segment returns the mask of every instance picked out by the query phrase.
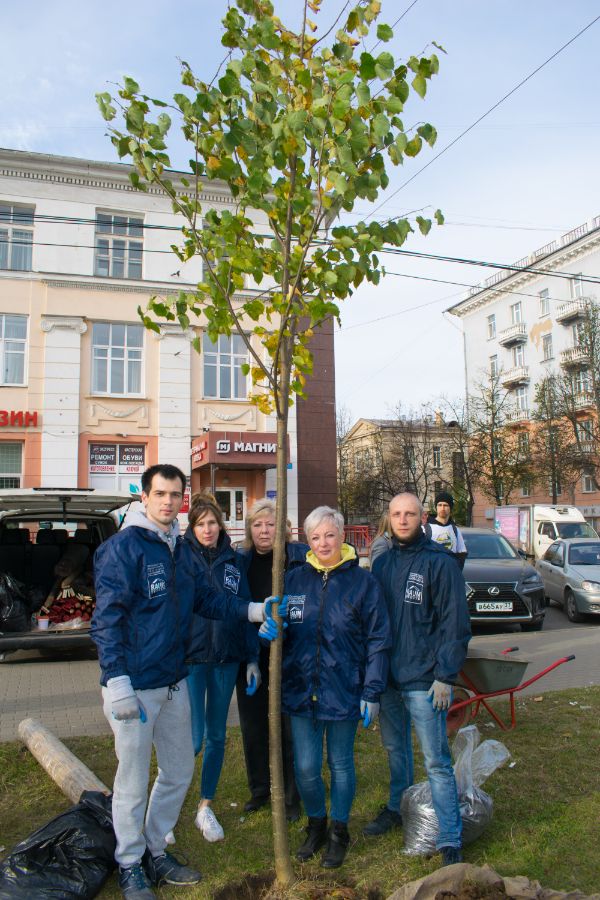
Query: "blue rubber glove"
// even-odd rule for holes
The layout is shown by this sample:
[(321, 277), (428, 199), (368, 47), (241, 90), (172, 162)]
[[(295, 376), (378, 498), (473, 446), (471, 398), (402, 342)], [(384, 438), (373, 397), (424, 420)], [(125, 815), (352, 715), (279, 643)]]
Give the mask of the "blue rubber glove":
[(360, 707), (361, 715), (363, 718), (363, 727), (366, 728), (375, 721), (379, 714), (380, 704), (377, 702), (363, 700), (360, 701)]
[(253, 696), (260, 686), (262, 680), (259, 668), (256, 662), (247, 663), (246, 674), (247, 685), (246, 694), (249, 696)]
[(275, 602), (277, 605), (277, 613), (284, 621), (287, 617), (287, 610), (289, 598), (285, 594), (281, 602), (277, 596), (268, 597), (265, 601), (265, 618), (269, 617), (272, 618), (272, 607)]
[(279, 629), (275, 620), (269, 617), (262, 624), (259, 629), (258, 634), (259, 637), (269, 641), (275, 640), (278, 636)]

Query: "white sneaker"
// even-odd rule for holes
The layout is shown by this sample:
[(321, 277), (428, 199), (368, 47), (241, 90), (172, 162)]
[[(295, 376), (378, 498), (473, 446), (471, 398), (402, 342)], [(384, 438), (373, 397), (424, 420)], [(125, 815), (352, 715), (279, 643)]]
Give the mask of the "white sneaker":
[(173, 845), (176, 843), (176, 839), (173, 831), (171, 831), (165, 836), (165, 840), (167, 844), (168, 845)]
[(204, 838), (209, 842), (217, 842), (224, 839), (224, 832), (214, 813), (210, 807), (206, 806), (202, 808), (199, 808), (195, 819), (195, 825), (201, 832)]

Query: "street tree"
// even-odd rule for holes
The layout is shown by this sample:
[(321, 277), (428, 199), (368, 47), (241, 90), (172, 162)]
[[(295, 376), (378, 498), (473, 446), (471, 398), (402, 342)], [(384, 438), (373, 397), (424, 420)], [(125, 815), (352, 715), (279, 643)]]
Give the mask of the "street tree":
[[(212, 79), (198, 77), (186, 61), (181, 64), (182, 89), (169, 101), (148, 97), (132, 77), (125, 77), (115, 97), (105, 91), (96, 97), (120, 158), (132, 160), (131, 184), (141, 189), (161, 187), (182, 219), (182, 240), (172, 248), (182, 262), (200, 256), (204, 275), (194, 291), (153, 298), (141, 315), (146, 326), (157, 331), (160, 318), (178, 322), (184, 330), (202, 324), (211, 339), (237, 332), (247, 348), (253, 400), (261, 411), (275, 415), (277, 423), (277, 514), (273, 572), (273, 593), (283, 594), (286, 509), (288, 411), (294, 395), (303, 395), (312, 367), (310, 337), (325, 319), (340, 316), (339, 304), (364, 282), (378, 283), (384, 271), (378, 254), (385, 245), (400, 247), (413, 229), (407, 218), (346, 224), (340, 216), (353, 210), (356, 202), (375, 202), (390, 181), (386, 168), (418, 155), (424, 144), (434, 145), (437, 131), (427, 122), (406, 129), (400, 116), (411, 93), (424, 98), (430, 79), (438, 72), (438, 57), (406, 55), (399, 61), (381, 45), (393, 39), (393, 29), (380, 21), (381, 0), (361, 0), (349, 9), (346, 3), (332, 26), (320, 33), (316, 22), (323, 0), (305, 0), (297, 5), (302, 24), (295, 28), (282, 23), (269, 0), (231, 0), (224, 18), (221, 40), (227, 55)], [(272, 648), (270, 664), (270, 737), (275, 863), (278, 882), (285, 885), (292, 881), (284, 801), (279, 728), (281, 639)], [(167, 148), (175, 119), (190, 147), (189, 174), (173, 174)], [(235, 205), (220, 212), (203, 205), (202, 191), (213, 178), (227, 184)], [(424, 235), (431, 229), (431, 221), (418, 215), (417, 226)], [(245, 291), (249, 281), (265, 290)]]
[(550, 374), (536, 385), (533, 418), (534, 424), (530, 437), (531, 468), (535, 481), (545, 490), (550, 489), (553, 504), (557, 504), (561, 486), (572, 487), (581, 473), (585, 456), (581, 439), (581, 433), (577, 421), (574, 426), (567, 413), (573, 395), (571, 379), (557, 374)]
[(441, 413), (446, 424), (448, 445), (452, 454), (452, 484), (455, 502), (453, 516), (458, 523), (470, 526), (472, 522), (472, 513), (475, 501), (476, 469), (477, 457), (471, 459), (470, 450), (470, 432), (469, 407), (464, 398), (452, 398), (442, 397), (439, 403)]

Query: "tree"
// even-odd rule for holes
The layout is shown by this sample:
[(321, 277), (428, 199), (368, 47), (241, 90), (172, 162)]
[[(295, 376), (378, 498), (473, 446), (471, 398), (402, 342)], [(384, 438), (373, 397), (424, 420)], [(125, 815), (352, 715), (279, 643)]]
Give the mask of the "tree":
[(453, 516), (458, 523), (471, 526), (475, 498), (474, 494), (477, 477), (476, 465), (477, 461), (477, 455), (472, 459), (470, 453), (470, 433), (469, 408), (464, 399), (454, 399), (442, 398), (440, 402), (441, 412), (447, 426), (449, 443), (452, 450), (452, 480), (455, 502)]
[(532, 477), (528, 455), (516, 429), (512, 426), (509, 414), (513, 411), (513, 403), (510, 393), (502, 387), (499, 374), (488, 373), (475, 387), (474, 391), (469, 395), (469, 410), (468, 421), (470, 470), (474, 485), (497, 505), (509, 504), (512, 492), (526, 479)]
[(336, 408), (336, 441), (337, 463), (338, 501), (339, 508), (347, 523), (352, 491), (351, 482), (351, 472), (348, 446), (344, 441), (351, 427), (351, 418), (349, 410), (343, 405)]
[[(277, 514), (273, 574), (273, 591), (282, 596), (286, 510), (288, 408), (294, 394), (302, 395), (313, 364), (308, 342), (314, 330), (329, 316), (339, 317), (339, 304), (365, 281), (378, 284), (383, 271), (378, 255), (384, 245), (401, 246), (413, 228), (406, 218), (338, 225), (328, 230), (338, 213), (351, 212), (357, 200), (374, 202), (389, 182), (385, 164), (398, 164), (420, 152), (424, 142), (434, 145), (437, 131), (425, 122), (407, 134), (400, 116), (411, 90), (422, 98), (439, 65), (436, 54), (399, 62), (385, 49), (375, 55), (364, 48), (380, 13), (380, 0), (359, 0), (334, 33), (337, 23), (320, 36), (309, 14), (319, 13), (322, 0), (303, 0), (301, 29), (295, 31), (281, 22), (269, 0), (235, 0), (228, 4), (221, 41), (228, 53), (212, 81), (197, 78), (188, 62), (182, 62), (182, 89), (170, 102), (149, 98), (132, 78), (126, 76), (116, 98), (105, 92), (96, 97), (120, 158), (132, 159), (131, 182), (142, 190), (158, 186), (171, 198), (174, 210), (182, 216), (182, 242), (172, 248), (182, 262), (200, 255), (204, 274), (195, 291), (171, 298), (155, 298), (140, 313), (147, 328), (158, 330), (156, 318), (177, 321), (185, 330), (202, 321), (210, 338), (239, 333), (253, 362), (246, 367), (253, 383), (253, 400), (262, 411), (275, 414), (277, 425)], [(270, 669), (270, 729), (274, 843), (277, 880), (287, 885), (293, 879), (285, 815), (279, 730), (281, 639), (272, 646)], [(174, 116), (190, 146), (189, 175), (171, 174), (167, 143)], [(204, 183), (215, 178), (226, 184), (236, 204), (232, 210), (203, 209), (201, 196)], [(391, 40), (393, 29), (382, 23), (376, 25), (377, 43)], [(248, 277), (266, 289), (242, 295)], [(417, 216), (418, 227), (424, 235), (431, 229), (431, 221)], [(118, 109), (125, 123), (117, 127)]]
[[(577, 451), (577, 445), (573, 438), (573, 428), (566, 411), (572, 389), (570, 379), (565, 385), (563, 376), (550, 374), (536, 386), (533, 418), (535, 423), (530, 440), (532, 470), (535, 474), (535, 481), (543, 486), (550, 485), (553, 504), (557, 504), (560, 485), (572, 485), (581, 473), (581, 455)], [(581, 449), (581, 434), (577, 438)]]

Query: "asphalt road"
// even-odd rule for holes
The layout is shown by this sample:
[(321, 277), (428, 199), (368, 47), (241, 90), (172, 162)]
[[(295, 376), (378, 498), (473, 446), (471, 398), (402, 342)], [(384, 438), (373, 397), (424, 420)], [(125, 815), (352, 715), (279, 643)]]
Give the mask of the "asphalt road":
[[(0, 742), (17, 739), (17, 727), (21, 719), (31, 716), (40, 719), (60, 737), (105, 734), (110, 732), (101, 710), (98, 662), (84, 653), (74, 651), (67, 657), (55, 653), (43, 655), (37, 650), (12, 654), (0, 663)], [(497, 652), (509, 646), (519, 646), (519, 655), (531, 660), (523, 680), (528, 679), (557, 659), (575, 653), (576, 659), (561, 666), (523, 691), (539, 695), (546, 691), (600, 684), (600, 619), (572, 625), (560, 609), (551, 606), (547, 611), (544, 631), (537, 633), (522, 633), (517, 625), (500, 628), (475, 627), (472, 647)], [(237, 710), (234, 697), (229, 715), (229, 725), (238, 724)]]

